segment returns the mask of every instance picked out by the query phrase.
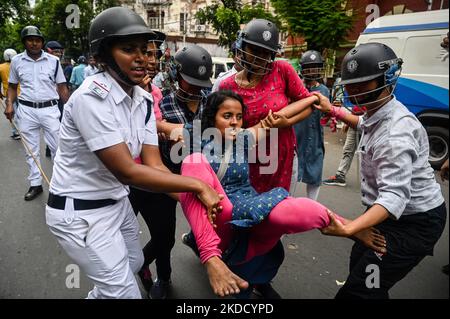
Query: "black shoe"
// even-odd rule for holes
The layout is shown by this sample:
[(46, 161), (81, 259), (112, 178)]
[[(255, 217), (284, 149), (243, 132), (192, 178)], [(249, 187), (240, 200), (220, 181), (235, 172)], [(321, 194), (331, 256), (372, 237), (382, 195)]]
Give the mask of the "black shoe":
[(14, 140), (20, 140), (21, 138), (19, 134), (17, 133), (13, 133), (10, 137)]
[(48, 146), (46, 146), (45, 157), (51, 157), (51, 152)]
[(144, 266), (138, 273), (138, 275), (141, 281), (143, 286), (147, 293), (149, 292), (153, 284), (152, 275), (148, 267), (149, 266)]
[(191, 230), (191, 232), (182, 234), (181, 241), (182, 239), (182, 243), (191, 248), (196, 255), (199, 256), (199, 253), (198, 248), (196, 243), (195, 238), (192, 232)]
[(166, 299), (171, 283), (170, 278), (169, 280), (165, 280), (157, 279), (154, 283), (150, 290), (149, 297), (149, 298), (154, 299)]
[(345, 187), (346, 185), (346, 183), (345, 178), (338, 176), (334, 175), (336, 176), (332, 176), (327, 179), (322, 181), (323, 184), (333, 186), (340, 186)]
[(39, 186), (31, 186), (28, 191), (25, 195), (24, 197), (25, 201), (30, 201), (37, 197), (37, 196), (43, 192), (43, 189), (41, 185)]
[(442, 272), (447, 275), (449, 275), (449, 264), (446, 265), (442, 267)]
[(271, 285), (270, 283), (265, 283), (267, 284), (258, 284), (254, 286), (254, 293), (264, 299), (282, 299), (282, 298), (278, 293)]

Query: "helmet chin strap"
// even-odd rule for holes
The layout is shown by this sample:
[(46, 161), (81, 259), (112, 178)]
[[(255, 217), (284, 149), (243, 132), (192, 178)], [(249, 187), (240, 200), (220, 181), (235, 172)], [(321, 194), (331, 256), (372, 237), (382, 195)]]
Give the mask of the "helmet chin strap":
[(115, 60), (110, 55), (107, 60), (107, 64), (119, 77), (122, 81), (131, 86), (138, 85), (139, 85), (140, 82), (135, 82), (130, 79), (127, 75), (125, 75), (117, 64)]

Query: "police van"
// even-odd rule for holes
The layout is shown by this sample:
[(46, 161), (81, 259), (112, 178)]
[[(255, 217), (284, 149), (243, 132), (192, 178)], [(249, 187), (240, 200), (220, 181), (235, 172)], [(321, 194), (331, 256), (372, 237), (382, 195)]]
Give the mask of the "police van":
[(449, 130), (448, 126), (449, 114), (449, 57), (448, 50), (441, 47), (442, 40), (448, 35), (449, 27), (449, 9), (385, 16), (381, 17), (370, 23), (359, 37), (357, 44), (372, 42), (384, 43), (393, 49), (397, 55), (402, 58), (404, 62), (401, 76), (398, 82), (395, 92), (397, 99), (403, 103), (411, 112), (415, 114), (427, 130), (430, 144), (430, 162), (433, 167), (438, 169), (449, 155)]

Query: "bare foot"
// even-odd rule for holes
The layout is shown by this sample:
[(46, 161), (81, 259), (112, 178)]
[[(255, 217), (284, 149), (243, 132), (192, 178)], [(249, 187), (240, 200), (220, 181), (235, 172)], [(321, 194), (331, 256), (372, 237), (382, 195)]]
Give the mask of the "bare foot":
[(371, 227), (372, 228), (365, 229), (357, 233), (352, 237), (354, 237), (360, 241), (366, 246), (371, 249), (377, 252), (384, 254), (387, 252), (386, 246), (386, 242), (385, 238), (380, 232), (380, 231), (375, 228)]
[(240, 289), (247, 289), (249, 285), (246, 281), (235, 275), (219, 257), (215, 256), (206, 261), (205, 266), (206, 266), (210, 284), (215, 294), (221, 297), (227, 296), (231, 294), (236, 294), (240, 292)]

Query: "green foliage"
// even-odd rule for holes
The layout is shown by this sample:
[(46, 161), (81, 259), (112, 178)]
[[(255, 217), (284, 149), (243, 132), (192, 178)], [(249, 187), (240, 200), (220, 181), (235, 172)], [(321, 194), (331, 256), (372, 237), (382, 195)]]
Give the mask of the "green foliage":
[(278, 19), (270, 13), (265, 11), (264, 7), (260, 4), (253, 6), (247, 5), (243, 6), (241, 0), (222, 0), (221, 3), (215, 3), (197, 11), (196, 18), (203, 24), (208, 22), (219, 36), (218, 45), (230, 47), (235, 40), (241, 24), (245, 24), (254, 18), (264, 18), (272, 21), (280, 27), (280, 23)]
[(350, 16), (346, 14), (345, 5), (347, 1), (343, 0), (271, 0), (272, 5), (280, 18), (286, 24), (290, 34), (303, 36), (308, 43), (308, 49), (313, 49), (321, 52), (325, 49), (337, 49), (341, 43), (345, 42), (345, 38), (348, 32), (352, 27), (355, 16)]
[[(37, 4), (34, 10), (35, 20), (35, 24), (40, 27), (47, 40), (58, 40), (65, 48), (65, 55), (75, 58), (82, 54), (87, 54), (89, 51), (88, 36), (90, 21), (99, 13), (106, 8), (114, 6), (118, 4), (118, 0), (97, 0), (95, 12), (93, 8), (93, 0), (40, 0)], [(73, 27), (67, 27), (66, 20), (72, 21), (70, 15), (79, 12), (79, 26)], [(71, 4), (76, 4), (80, 8), (78, 12), (71, 10), (66, 10), (67, 6)]]
[[(11, 47), (17, 50), (18, 52), (23, 50), (23, 46), (20, 39), (20, 32), (23, 27), (27, 25), (35, 25), (39, 27), (44, 36), (46, 41), (55, 40), (61, 43), (65, 48), (65, 54), (75, 59), (82, 54), (86, 54), (89, 52), (88, 39), (88, 33), (91, 20), (99, 13), (105, 9), (119, 4), (119, 0), (97, 0), (95, 11), (93, 8), (93, 0), (36, 0), (35, 8), (31, 9), (26, 6), (27, 0), (0, 0), (0, 8), (2, 12), (5, 7), (6, 14), (0, 13), (0, 19), (4, 19), (0, 27), (0, 49)], [(66, 20), (71, 21), (75, 21), (69, 18), (75, 14), (79, 14), (79, 25), (72, 28), (67, 27)], [(78, 6), (79, 11), (66, 9), (69, 4), (74, 4)], [(23, 2), (25, 5), (19, 6)]]
[(8, 23), (12, 19), (22, 20), (27, 17), (28, 5), (28, 0), (0, 0), (0, 26), (3, 26)]
[(24, 26), (26, 26), (30, 18), (30, 14), (31, 12), (27, 0), (0, 0), (0, 49), (1, 51), (7, 48), (13, 48), (18, 51), (22, 51), (23, 46), (20, 40), (20, 32)]

